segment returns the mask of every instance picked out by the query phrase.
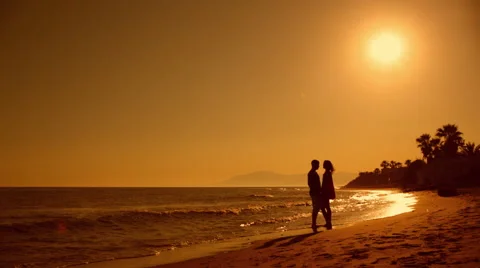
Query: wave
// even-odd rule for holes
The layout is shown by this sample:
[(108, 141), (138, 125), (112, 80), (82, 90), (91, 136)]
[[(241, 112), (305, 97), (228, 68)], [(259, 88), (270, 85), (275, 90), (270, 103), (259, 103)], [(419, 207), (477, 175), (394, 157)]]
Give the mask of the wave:
[(376, 191), (371, 191), (367, 192), (361, 192), (357, 193), (350, 197), (351, 200), (354, 200), (360, 203), (365, 203), (375, 201), (379, 201), (385, 199), (388, 195), (387, 193)]
[(297, 202), (291, 202), (275, 204), (263, 205), (250, 205), (246, 207), (238, 208), (211, 209), (184, 210), (157, 211), (144, 210), (126, 211), (122, 213), (126, 214), (130, 214), (133, 216), (138, 216), (138, 215), (155, 217), (168, 216), (178, 216), (187, 215), (191, 216), (200, 215), (239, 215), (243, 213), (254, 213), (265, 210), (276, 208), (286, 208), (302, 206), (311, 206), (311, 202), (307, 201), (301, 201)]
[(16, 223), (4, 224), (0, 224), (0, 233), (11, 234), (13, 233), (29, 235), (30, 234), (45, 234), (54, 232), (58, 233), (62, 233), (66, 231), (79, 231), (92, 230), (98, 227), (99, 224), (112, 229), (115, 227), (113, 223), (99, 222), (90, 219), (84, 218), (63, 217), (59, 218), (55, 218), (47, 220), (42, 220), (34, 222)]
[(273, 198), (274, 196), (270, 194), (261, 195), (253, 194), (248, 197), (266, 198)]
[(67, 216), (45, 218), (45, 215), (35, 219), (30, 218), (29, 220), (15, 223), (0, 223), (0, 234), (4, 232), (24, 233), (29, 234), (39, 232), (62, 232), (67, 230), (72, 231), (81, 231), (92, 230), (96, 228), (107, 228), (110, 230), (123, 230), (130, 225), (144, 225), (149, 222), (168, 221), (189, 218), (220, 217), (229, 216), (233, 217), (245, 214), (253, 215), (260, 212), (273, 209), (281, 209), (304, 206), (311, 206), (311, 203), (307, 201), (301, 201), (297, 202), (292, 202), (263, 205), (253, 205), (237, 208), (205, 209), (156, 211), (146, 210), (126, 210), (100, 215), (92, 215), (83, 217)]
[(282, 223), (286, 223), (297, 220), (301, 218), (306, 218), (311, 216), (311, 213), (300, 213), (290, 216), (286, 216), (277, 218), (273, 218), (262, 220), (252, 221), (242, 224), (240, 224), (240, 227), (247, 227), (255, 225), (268, 224)]

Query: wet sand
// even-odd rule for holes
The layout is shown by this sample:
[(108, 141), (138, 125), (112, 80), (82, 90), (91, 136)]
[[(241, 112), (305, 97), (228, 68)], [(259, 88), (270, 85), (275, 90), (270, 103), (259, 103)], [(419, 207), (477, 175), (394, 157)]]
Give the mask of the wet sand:
[(460, 191), (460, 195), (455, 197), (440, 197), (434, 192), (419, 192), (414, 194), (419, 198), (414, 211), (391, 217), (363, 222), (352, 226), (329, 231), (323, 230), (316, 234), (310, 233), (282, 237), (271, 240), (255, 242), (248, 248), (180, 262), (157, 266), (163, 268), (192, 267), (350, 267), (480, 267), (480, 189), (466, 189)]

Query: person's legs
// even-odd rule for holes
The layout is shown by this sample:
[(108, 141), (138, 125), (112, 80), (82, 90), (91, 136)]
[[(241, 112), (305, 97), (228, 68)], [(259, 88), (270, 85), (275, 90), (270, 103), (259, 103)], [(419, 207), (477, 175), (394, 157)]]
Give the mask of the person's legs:
[(320, 205), (319, 198), (315, 196), (312, 196), (312, 226), (311, 226), (314, 232), (318, 231), (317, 230), (317, 223), (316, 225), (318, 213), (320, 209)]
[(325, 216), (326, 222), (326, 228), (328, 229), (332, 229), (332, 221), (331, 223), (332, 218), (332, 214), (330, 206), (330, 203), (328, 199), (324, 202), (326, 202), (325, 206), (326, 218)]
[(320, 199), (320, 207), (321, 211), (326, 223), (324, 226), (326, 227), (328, 224), (329, 223), (328, 212), (327, 208), (329, 209), (328, 203), (328, 199), (326, 199), (322, 196)]
[(313, 209), (312, 212), (312, 229), (316, 229), (316, 222), (319, 210), (317, 209)]
[(325, 206), (322, 206), (321, 208), (321, 212), (324, 218), (326, 223), (325, 226), (327, 225), (328, 221), (328, 216), (327, 211)]

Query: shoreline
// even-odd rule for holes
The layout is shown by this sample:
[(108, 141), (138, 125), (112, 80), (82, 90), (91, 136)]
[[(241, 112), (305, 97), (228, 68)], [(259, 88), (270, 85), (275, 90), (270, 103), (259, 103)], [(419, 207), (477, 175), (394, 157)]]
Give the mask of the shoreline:
[(365, 187), (341, 187), (338, 189), (345, 190), (388, 190), (402, 192), (402, 189), (398, 187), (375, 187), (367, 186)]
[[(216, 243), (210, 243), (198, 244), (187, 247), (171, 250), (163, 251), (156, 255), (140, 257), (132, 257), (110, 260), (99, 261), (82, 264), (77, 264), (66, 266), (69, 267), (102, 268), (108, 268), (112, 267), (121, 268), (135, 268), (162, 267), (165, 265), (173, 265), (180, 264), (186, 261), (194, 260), (211, 257), (221, 253), (234, 252), (246, 249), (260, 243), (268, 241), (312, 234), (311, 228), (304, 228), (280, 232), (263, 234), (252, 236), (240, 237)], [(357, 223), (342, 225), (333, 228), (339, 230), (351, 227), (364, 222), (372, 221), (376, 219), (362, 221)], [(324, 228), (320, 228), (317, 234), (328, 231)], [(396, 216), (386, 216), (388, 217), (395, 217)]]
[(197, 267), (245, 267), (258, 266), (267, 267), (276, 266), (284, 267), (302, 266), (309, 267), (319, 263), (326, 267), (389, 266), (399, 266), (422, 267), (441, 265), (449, 265), (465, 267), (480, 267), (480, 247), (478, 243), (480, 239), (480, 189), (462, 189), (459, 196), (451, 197), (440, 197), (434, 191), (416, 192), (417, 201), (413, 211), (389, 217), (360, 222), (354, 225), (314, 234), (312, 232), (273, 239), (253, 242), (248, 248), (219, 253), (215, 255), (192, 259), (174, 263), (152, 266), (158, 268)]
[[(166, 265), (173, 265), (194, 259), (200, 259), (213, 256), (227, 252), (235, 252), (249, 248), (259, 243), (280, 239), (285, 239), (298, 236), (311, 235), (313, 231), (309, 228), (302, 228), (280, 232), (261, 234), (252, 236), (240, 237), (215, 243), (198, 244), (183, 248), (176, 248), (175, 250), (161, 251), (157, 255), (110, 260), (101, 261), (74, 265), (74, 267), (106, 268), (111, 267), (128, 268), (151, 267), (156, 267)], [(337, 231), (364, 223), (384, 218), (393, 217), (409, 212), (415, 209), (415, 205), (419, 198), (412, 194), (413, 198), (409, 197), (409, 201), (405, 203), (404, 198), (399, 202), (400, 206), (395, 206), (395, 202), (390, 206), (388, 210), (381, 214), (382, 216), (374, 219), (362, 220), (352, 223), (338, 225), (334, 226), (334, 231)], [(358, 189), (368, 191), (390, 191), (393, 193), (400, 193), (395, 189)], [(320, 228), (318, 234), (325, 232), (330, 232), (324, 228)], [(318, 216), (321, 218), (321, 214)]]
[(79, 264), (68, 266), (69, 267), (102, 268), (108, 268), (112, 267), (119, 268), (133, 268), (160, 267), (164, 265), (176, 264), (191, 260), (214, 256), (221, 253), (238, 251), (250, 247), (259, 241), (267, 241), (281, 237), (288, 236), (302, 235), (306, 233), (311, 233), (311, 229), (299, 229), (297, 230), (293, 230), (277, 233), (262, 234), (254, 236), (241, 237), (216, 243), (210, 243), (198, 244), (183, 248), (178, 248), (174, 250), (163, 251), (156, 255), (141, 257), (135, 257), (94, 262), (86, 264)]

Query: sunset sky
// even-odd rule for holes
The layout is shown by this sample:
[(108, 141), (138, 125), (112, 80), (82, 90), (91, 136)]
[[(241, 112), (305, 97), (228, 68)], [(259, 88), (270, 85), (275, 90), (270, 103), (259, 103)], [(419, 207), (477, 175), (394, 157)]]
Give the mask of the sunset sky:
[[(74, 0), (70, 1), (12, 1), (0, 3), (0, 186), (183, 186), (208, 185), (241, 174), (264, 170), (287, 174), (307, 173), (311, 159), (330, 159), (339, 171), (355, 172), (374, 169), (383, 160), (403, 161), (421, 156), (414, 140), (423, 133), (434, 133), (437, 128), (446, 123), (457, 124), (467, 140), (480, 143), (480, 48), (480, 8), (476, 1), (356, 1), (220, 1), (161, 1)], [(386, 64), (370, 52), (372, 40), (381, 35), (393, 35), (401, 47), (398, 57)]]

